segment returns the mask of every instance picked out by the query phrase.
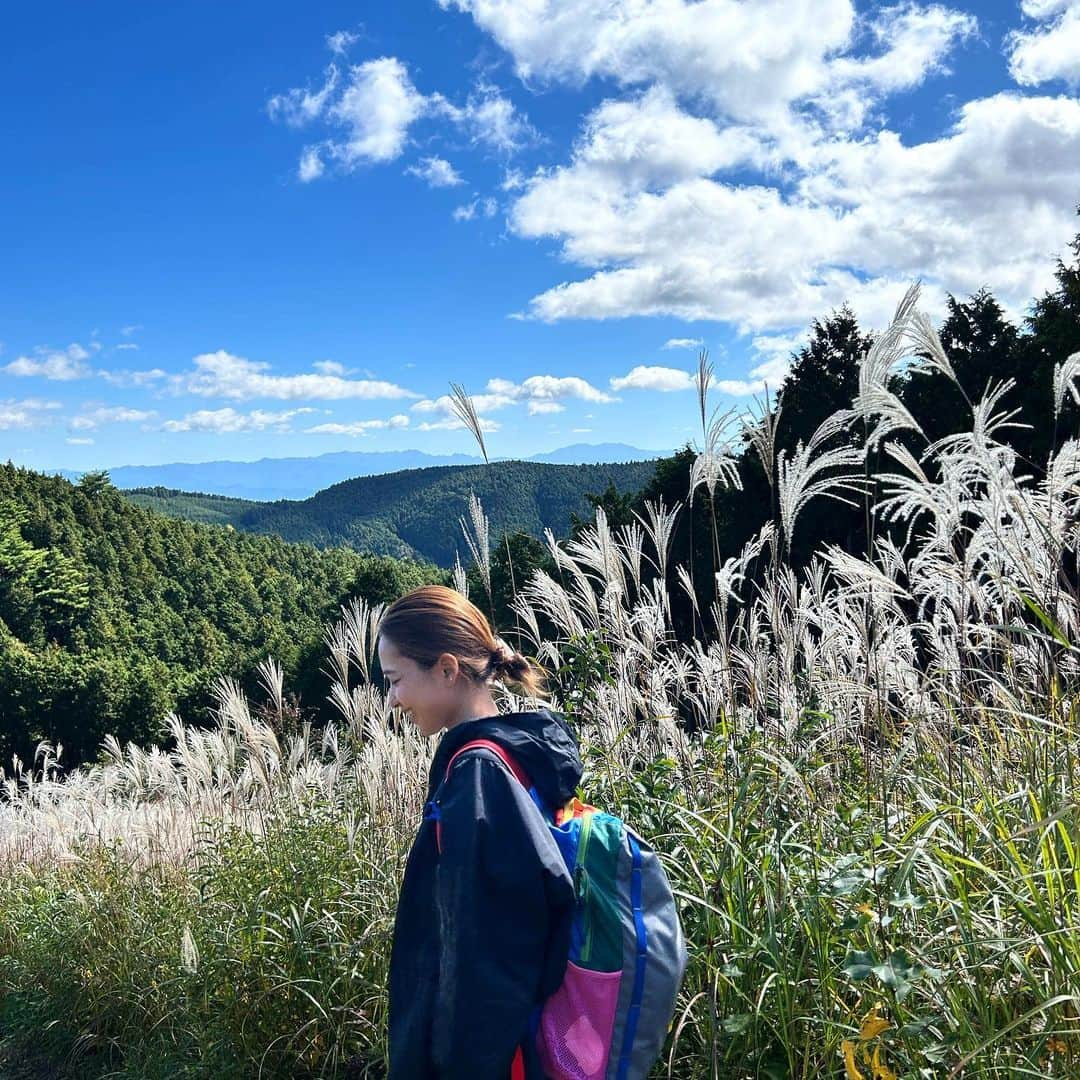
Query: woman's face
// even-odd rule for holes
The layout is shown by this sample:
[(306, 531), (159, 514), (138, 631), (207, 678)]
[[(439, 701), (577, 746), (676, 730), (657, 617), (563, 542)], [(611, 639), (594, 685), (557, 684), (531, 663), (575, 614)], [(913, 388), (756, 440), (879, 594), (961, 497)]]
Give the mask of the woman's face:
[(378, 644), (378, 656), (383, 673), (389, 684), (389, 704), (407, 711), (416, 727), (427, 737), (436, 734), (453, 719), (460, 705), (457, 685), (459, 673), (456, 662), (445, 664), (436, 662), (429, 670), (401, 653), (392, 641), (380, 636)]

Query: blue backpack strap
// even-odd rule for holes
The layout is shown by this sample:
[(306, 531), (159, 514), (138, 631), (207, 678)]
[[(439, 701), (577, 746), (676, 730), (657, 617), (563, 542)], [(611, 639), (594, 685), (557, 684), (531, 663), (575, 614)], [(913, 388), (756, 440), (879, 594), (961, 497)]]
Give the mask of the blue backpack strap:
[(435, 822), (435, 830), (437, 850), (441, 855), (441, 808), (436, 800), (433, 799), (424, 804), (422, 820), (426, 821), (431, 820)]
[(633, 988), (626, 1023), (616, 1080), (626, 1080), (627, 1076), (642, 1003), (648, 946), (648, 938), (642, 908), (642, 859), (640, 849), (632, 833), (626, 832), (632, 858), (631, 877), (631, 903), (635, 927), (637, 948)]

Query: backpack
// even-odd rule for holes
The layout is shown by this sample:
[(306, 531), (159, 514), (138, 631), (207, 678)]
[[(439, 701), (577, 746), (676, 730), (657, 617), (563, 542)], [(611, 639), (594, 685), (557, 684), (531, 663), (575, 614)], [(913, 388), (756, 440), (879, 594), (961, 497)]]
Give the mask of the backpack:
[[(539, 1058), (550, 1080), (643, 1080), (661, 1053), (687, 962), (687, 952), (674, 898), (661, 863), (651, 848), (619, 818), (574, 799), (553, 813), (543, 802), (528, 777), (505, 748), (490, 740), (478, 739), (465, 743), (448, 761), (444, 782), (459, 755), (479, 747), (495, 754), (527, 791), (543, 816), (572, 877), (577, 898), (567, 967), (561, 986), (534, 1012), (531, 1025)], [(512, 1071), (512, 1080), (524, 1076), (520, 1049)]]

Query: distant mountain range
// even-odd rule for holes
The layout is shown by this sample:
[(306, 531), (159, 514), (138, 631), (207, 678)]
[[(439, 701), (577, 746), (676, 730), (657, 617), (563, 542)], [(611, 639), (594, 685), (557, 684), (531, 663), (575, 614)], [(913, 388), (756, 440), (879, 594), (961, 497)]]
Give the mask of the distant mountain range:
[[(432, 455), (416, 450), (398, 451), (338, 452), (311, 457), (265, 458), (252, 462), (218, 461), (140, 466), (121, 466), (108, 470), (113, 485), (120, 489), (160, 487), (182, 492), (196, 492), (228, 496), (239, 499), (260, 501), (305, 499), (333, 485), (349, 479), (445, 465), (476, 465), (482, 463), (482, 458), (468, 455)], [(581, 443), (521, 459), (498, 457), (492, 461), (518, 460), (572, 465), (646, 461), (665, 456), (667, 452), (650, 451), (619, 443), (586, 444)], [(58, 474), (76, 482), (84, 473), (59, 469)]]
[(540, 539), (548, 527), (559, 537), (568, 535), (571, 513), (590, 519), (594, 513), (586, 495), (600, 494), (612, 483), (620, 493), (638, 492), (647, 486), (655, 471), (655, 460), (616, 463), (565, 465), (546, 462), (503, 460), (486, 464), (431, 467), (358, 477), (333, 485), (307, 499), (264, 502), (172, 490), (157, 486), (124, 492), (132, 502), (171, 516), (228, 526), (240, 531), (276, 534), (290, 541), (305, 541), (321, 547), (346, 546), (361, 552), (426, 559), (445, 567), (453, 565), (455, 550), (468, 562), (459, 519), (468, 514), (469, 494), (477, 494), (489, 519), (493, 542), (505, 531), (523, 530)]

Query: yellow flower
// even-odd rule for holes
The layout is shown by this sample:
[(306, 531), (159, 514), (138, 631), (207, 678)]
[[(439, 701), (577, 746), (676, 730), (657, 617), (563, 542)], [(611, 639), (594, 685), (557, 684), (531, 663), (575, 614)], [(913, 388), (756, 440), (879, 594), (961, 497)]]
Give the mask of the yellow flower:
[(892, 1070), (880, 1059), (881, 1048), (879, 1044), (874, 1050), (872, 1060), (873, 1080), (897, 1080), (896, 1073)]
[(851, 1040), (844, 1040), (842, 1043), (842, 1050), (845, 1062), (845, 1066), (846, 1080), (865, 1080), (864, 1074), (860, 1071), (855, 1062), (855, 1042)]
[(892, 1026), (890, 1022), (879, 1015), (880, 1003), (875, 1003), (874, 1007), (865, 1015), (862, 1021), (858, 1037), (860, 1042), (865, 1042), (873, 1039)]

